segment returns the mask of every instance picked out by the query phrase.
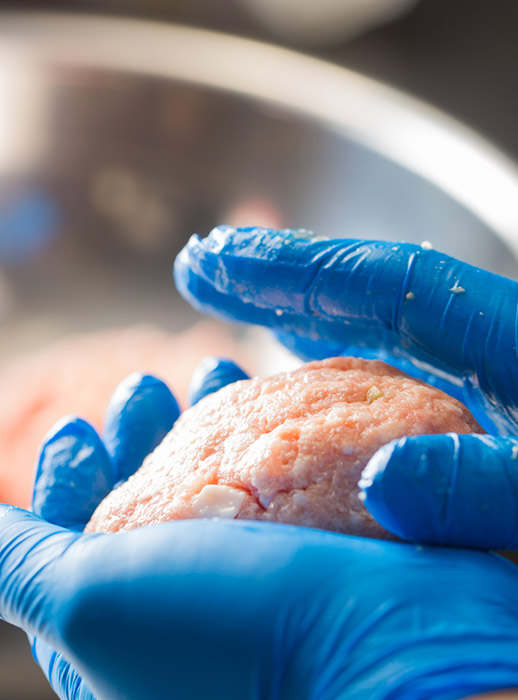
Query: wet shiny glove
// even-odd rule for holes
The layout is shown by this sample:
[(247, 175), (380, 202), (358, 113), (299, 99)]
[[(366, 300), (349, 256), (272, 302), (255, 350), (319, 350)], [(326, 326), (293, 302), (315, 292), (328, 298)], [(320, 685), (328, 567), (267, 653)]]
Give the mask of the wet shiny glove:
[[(36, 475), (33, 513), (7, 506), (0, 507), (0, 615), (33, 635), (33, 653), (59, 696), (66, 700), (232, 700), (450, 700), (505, 687), (518, 687), (518, 569), (493, 554), (377, 541), (276, 524), (239, 521), (195, 520), (164, 523), (121, 534), (80, 534), (97, 503), (115, 482), (126, 479), (179, 415), (176, 403), (162, 383), (150, 377), (132, 377), (119, 388), (108, 411), (104, 442), (86, 422), (73, 418), (59, 424), (44, 443)], [(230, 363), (208, 362), (197, 376), (191, 393), (197, 398), (243, 374)]]
[(219, 227), (203, 240), (194, 235), (175, 263), (175, 281), (181, 293), (201, 311), (237, 321), (269, 326), (286, 346), (306, 360), (344, 354), (381, 359), (433, 384), (464, 402), (489, 434), (483, 436), (461, 435), (412, 437), (389, 444), (374, 457), (361, 479), (366, 506), (381, 524), (405, 540), (491, 549), (518, 549), (518, 439), (518, 378), (517, 329), (518, 283), (471, 266), (436, 251), (411, 244), (317, 238), (307, 232)]

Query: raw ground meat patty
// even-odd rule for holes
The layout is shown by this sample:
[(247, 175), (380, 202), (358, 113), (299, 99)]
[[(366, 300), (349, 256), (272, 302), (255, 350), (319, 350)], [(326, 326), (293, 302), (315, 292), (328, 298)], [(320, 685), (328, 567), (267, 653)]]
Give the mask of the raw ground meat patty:
[(209, 321), (203, 321), (183, 333), (171, 333), (151, 325), (138, 325), (70, 336), (49, 346), (6, 363), (0, 371), (0, 501), (23, 507), (28, 507), (31, 495), (34, 466), (42, 438), (57, 420), (70, 413), (78, 414), (101, 429), (105, 410), (111, 395), (121, 380), (134, 371), (155, 374), (168, 383), (180, 402), (184, 403), (190, 377), (196, 366), (206, 356), (208, 346), (213, 353), (240, 358), (243, 353), (231, 333), (223, 325)]
[(170, 433), (129, 480), (111, 493), (98, 507), (87, 527), (88, 531), (116, 532), (166, 520), (216, 516), (220, 517), (278, 521), (359, 535), (380, 537), (388, 535), (371, 517), (358, 498), (357, 482), (365, 465), (378, 448), (395, 438), (416, 434), (484, 432), (464, 406), (444, 393), (381, 362), (339, 357), (310, 363), (293, 371), (266, 378), (256, 378), (232, 384), (205, 398), (183, 413)]

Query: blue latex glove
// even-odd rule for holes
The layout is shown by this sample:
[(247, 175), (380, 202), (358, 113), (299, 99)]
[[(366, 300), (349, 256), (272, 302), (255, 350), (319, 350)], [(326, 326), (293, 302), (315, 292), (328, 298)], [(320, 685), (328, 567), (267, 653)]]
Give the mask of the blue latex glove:
[[(176, 404), (160, 381), (134, 377), (119, 390), (108, 412), (106, 446), (89, 424), (74, 418), (60, 424), (43, 445), (34, 491), (34, 514), (8, 506), (0, 506), (0, 615), (34, 635), (33, 652), (59, 696), (67, 700), (274, 700), (452, 700), (477, 693), (518, 685), (518, 570), (499, 556), (465, 550), (442, 549), (356, 538), (293, 526), (239, 521), (177, 521), (143, 528), (119, 535), (85, 535), (78, 532), (110, 484), (129, 474), (176, 417)], [(219, 362), (207, 365), (207, 392), (215, 389)], [(226, 363), (220, 375), (222, 384), (241, 373)], [(198, 397), (204, 394), (204, 380), (197, 375)]]
[(197, 309), (229, 319), (263, 325), (273, 329), (281, 341), (305, 360), (345, 354), (381, 359), (438, 386), (465, 403), (490, 436), (433, 436), (405, 438), (385, 447), (371, 461), (361, 482), (366, 506), (381, 524), (405, 540), (493, 549), (518, 549), (518, 442), (515, 437), (518, 425), (518, 362), (516, 344), (518, 283), (413, 244), (320, 239), (305, 232), (218, 227), (204, 240), (194, 235), (175, 263), (176, 287)]

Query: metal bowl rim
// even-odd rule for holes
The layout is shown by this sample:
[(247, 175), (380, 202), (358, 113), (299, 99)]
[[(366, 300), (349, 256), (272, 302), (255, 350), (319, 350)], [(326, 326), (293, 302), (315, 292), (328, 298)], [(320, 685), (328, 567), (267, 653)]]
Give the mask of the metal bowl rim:
[(324, 127), (366, 146), (435, 184), (477, 216), (518, 255), (518, 167), (509, 157), (472, 129), (421, 100), (346, 68), (279, 46), (209, 30), (158, 22), (100, 16), (57, 13), (4, 13), (0, 15), (0, 55), (4, 60), (15, 54), (18, 63), (57, 64), (153, 76), (210, 87), (278, 106), (321, 123)]

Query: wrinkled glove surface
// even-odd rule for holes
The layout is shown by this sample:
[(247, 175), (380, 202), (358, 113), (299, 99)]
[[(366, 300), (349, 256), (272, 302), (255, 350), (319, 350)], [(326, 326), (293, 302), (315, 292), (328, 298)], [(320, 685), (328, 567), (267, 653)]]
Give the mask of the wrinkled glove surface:
[(413, 244), (317, 238), (304, 231), (282, 231), (218, 227), (205, 240), (194, 235), (175, 262), (175, 279), (180, 292), (198, 309), (227, 319), (263, 325), (272, 329), (285, 345), (306, 360), (341, 354), (380, 359), (433, 384), (464, 402), (489, 435), (442, 435), (406, 438), (386, 445), (371, 461), (361, 482), (367, 507), (381, 525), (402, 538), (415, 541), (490, 549), (518, 549), (518, 379), (517, 334), (518, 283)]

